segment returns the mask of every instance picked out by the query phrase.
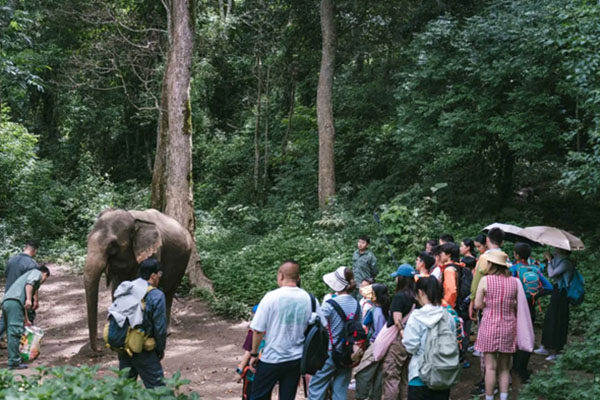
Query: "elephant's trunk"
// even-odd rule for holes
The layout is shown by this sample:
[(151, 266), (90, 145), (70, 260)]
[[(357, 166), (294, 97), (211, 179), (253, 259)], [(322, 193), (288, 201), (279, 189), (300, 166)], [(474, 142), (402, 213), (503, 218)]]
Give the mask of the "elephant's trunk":
[(84, 273), (84, 283), (86, 294), (88, 324), (90, 343), (92, 350), (98, 352), (99, 350), (97, 346), (97, 317), (98, 295), (100, 277), (106, 266), (107, 259), (105, 254), (98, 252), (90, 252), (89, 247), (86, 262)]

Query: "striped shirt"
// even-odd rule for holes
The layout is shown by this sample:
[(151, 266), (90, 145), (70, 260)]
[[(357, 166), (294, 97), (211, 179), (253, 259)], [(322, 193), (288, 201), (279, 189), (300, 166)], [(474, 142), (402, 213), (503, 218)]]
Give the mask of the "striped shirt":
[[(328, 323), (334, 343), (337, 343), (341, 334), (343, 326), (343, 321), (333, 307), (328, 301), (324, 301), (321, 308), (322, 313)], [(358, 308), (359, 315), (357, 320), (361, 321), (362, 317), (358, 302), (355, 298), (348, 294), (344, 294), (333, 297), (332, 300), (339, 304), (348, 318), (353, 318)], [(331, 343), (330, 345), (330, 351), (331, 349)]]

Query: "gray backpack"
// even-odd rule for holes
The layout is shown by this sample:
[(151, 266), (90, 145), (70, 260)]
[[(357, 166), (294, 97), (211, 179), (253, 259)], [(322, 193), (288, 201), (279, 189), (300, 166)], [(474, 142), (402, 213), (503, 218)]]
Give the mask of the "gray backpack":
[(456, 332), (452, 331), (448, 324), (448, 314), (445, 310), (442, 318), (432, 327), (428, 331), (428, 335), (426, 341), (426, 349), (419, 370), (419, 376), (425, 385), (433, 390), (442, 390), (449, 389), (458, 382), (461, 369), (459, 361), (459, 349), (456, 337)]

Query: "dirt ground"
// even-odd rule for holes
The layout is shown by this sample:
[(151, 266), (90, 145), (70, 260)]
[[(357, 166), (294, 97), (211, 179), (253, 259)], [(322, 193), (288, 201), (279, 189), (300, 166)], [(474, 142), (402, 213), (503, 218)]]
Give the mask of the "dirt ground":
[[(241, 345), (246, 335), (248, 323), (228, 320), (211, 314), (206, 304), (197, 299), (185, 298), (174, 301), (170, 330), (165, 357), (162, 363), (167, 377), (180, 370), (183, 378), (191, 380), (184, 390), (197, 392), (204, 400), (232, 400), (241, 398), (241, 384), (234, 382), (236, 366), (242, 354)], [(51, 265), (52, 276), (40, 289), (40, 307), (35, 324), (46, 330), (40, 357), (23, 374), (30, 374), (35, 366), (101, 364), (100, 375), (108, 373), (109, 368), (118, 366), (116, 354), (106, 348), (98, 355), (91, 352), (88, 342), (86, 310), (82, 276), (70, 273), (66, 266)], [(471, 399), (470, 391), (480, 378), (479, 359), (468, 354), (472, 367), (463, 371), (461, 381), (452, 391), (452, 400)], [(110, 303), (110, 291), (101, 283), (99, 303), (99, 334)], [(543, 357), (532, 355), (529, 368), (536, 370), (547, 368), (549, 364)], [(516, 377), (512, 386), (511, 399), (516, 399), (520, 384)], [(6, 367), (6, 349), (0, 352), (0, 367)], [(297, 399), (304, 399), (303, 391), (299, 387)], [(348, 399), (353, 399), (353, 393), (349, 392)]]

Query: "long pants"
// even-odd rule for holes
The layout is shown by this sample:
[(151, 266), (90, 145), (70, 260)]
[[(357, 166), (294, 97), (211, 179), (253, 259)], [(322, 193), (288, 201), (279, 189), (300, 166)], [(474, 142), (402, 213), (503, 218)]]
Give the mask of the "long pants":
[(382, 372), (382, 362), (373, 360), (373, 345), (371, 345), (364, 354), (360, 364), (355, 369), (356, 388), (355, 399), (358, 400), (368, 399), (375, 400), (381, 400), (382, 396), (383, 373)]
[[(0, 318), (0, 339), (4, 338), (3, 337), (6, 332), (6, 326), (4, 318), (4, 314), (3, 312)], [(27, 310), (27, 313), (29, 321), (33, 324), (36, 316), (36, 312), (34, 310), (30, 309), (31, 310)]]
[(3, 302), (3, 314), (6, 320), (7, 332), (8, 358), (8, 367), (17, 367), (22, 361), (19, 350), (20, 342), (22, 336), (24, 332), (24, 326), (25, 322), (23, 305), (17, 300), (9, 299)]
[(274, 364), (266, 363), (260, 360), (257, 366), (251, 393), (251, 400), (270, 400), (272, 391), (276, 383), (279, 382), (279, 400), (294, 400), (296, 395), (298, 384), (300, 377), (300, 359), (291, 361)]
[(138, 376), (138, 373), (141, 378), (145, 387), (149, 389), (152, 388), (165, 385), (163, 380), (164, 376), (162, 367), (158, 356), (155, 351), (143, 351), (142, 353), (134, 354), (131, 358), (126, 354), (119, 354), (119, 369), (131, 368), (127, 377), (136, 380)]
[(569, 321), (569, 302), (566, 289), (559, 290), (556, 285), (552, 292), (549, 306), (547, 310), (543, 326), (541, 343), (545, 348), (561, 352), (567, 340)]
[(392, 343), (383, 360), (383, 400), (403, 400), (407, 398), (408, 386), (408, 366), (410, 361), (410, 357), (401, 341), (402, 339), (400, 334)]
[(442, 390), (432, 390), (425, 386), (409, 386), (408, 391), (408, 400), (448, 400), (450, 396), (450, 389)]
[(350, 368), (338, 368), (333, 361), (331, 351), (324, 365), (310, 380), (308, 398), (310, 400), (324, 400), (326, 395), (327, 389), (330, 384), (332, 385), (332, 400), (347, 400), (348, 383), (350, 382), (352, 369)]

